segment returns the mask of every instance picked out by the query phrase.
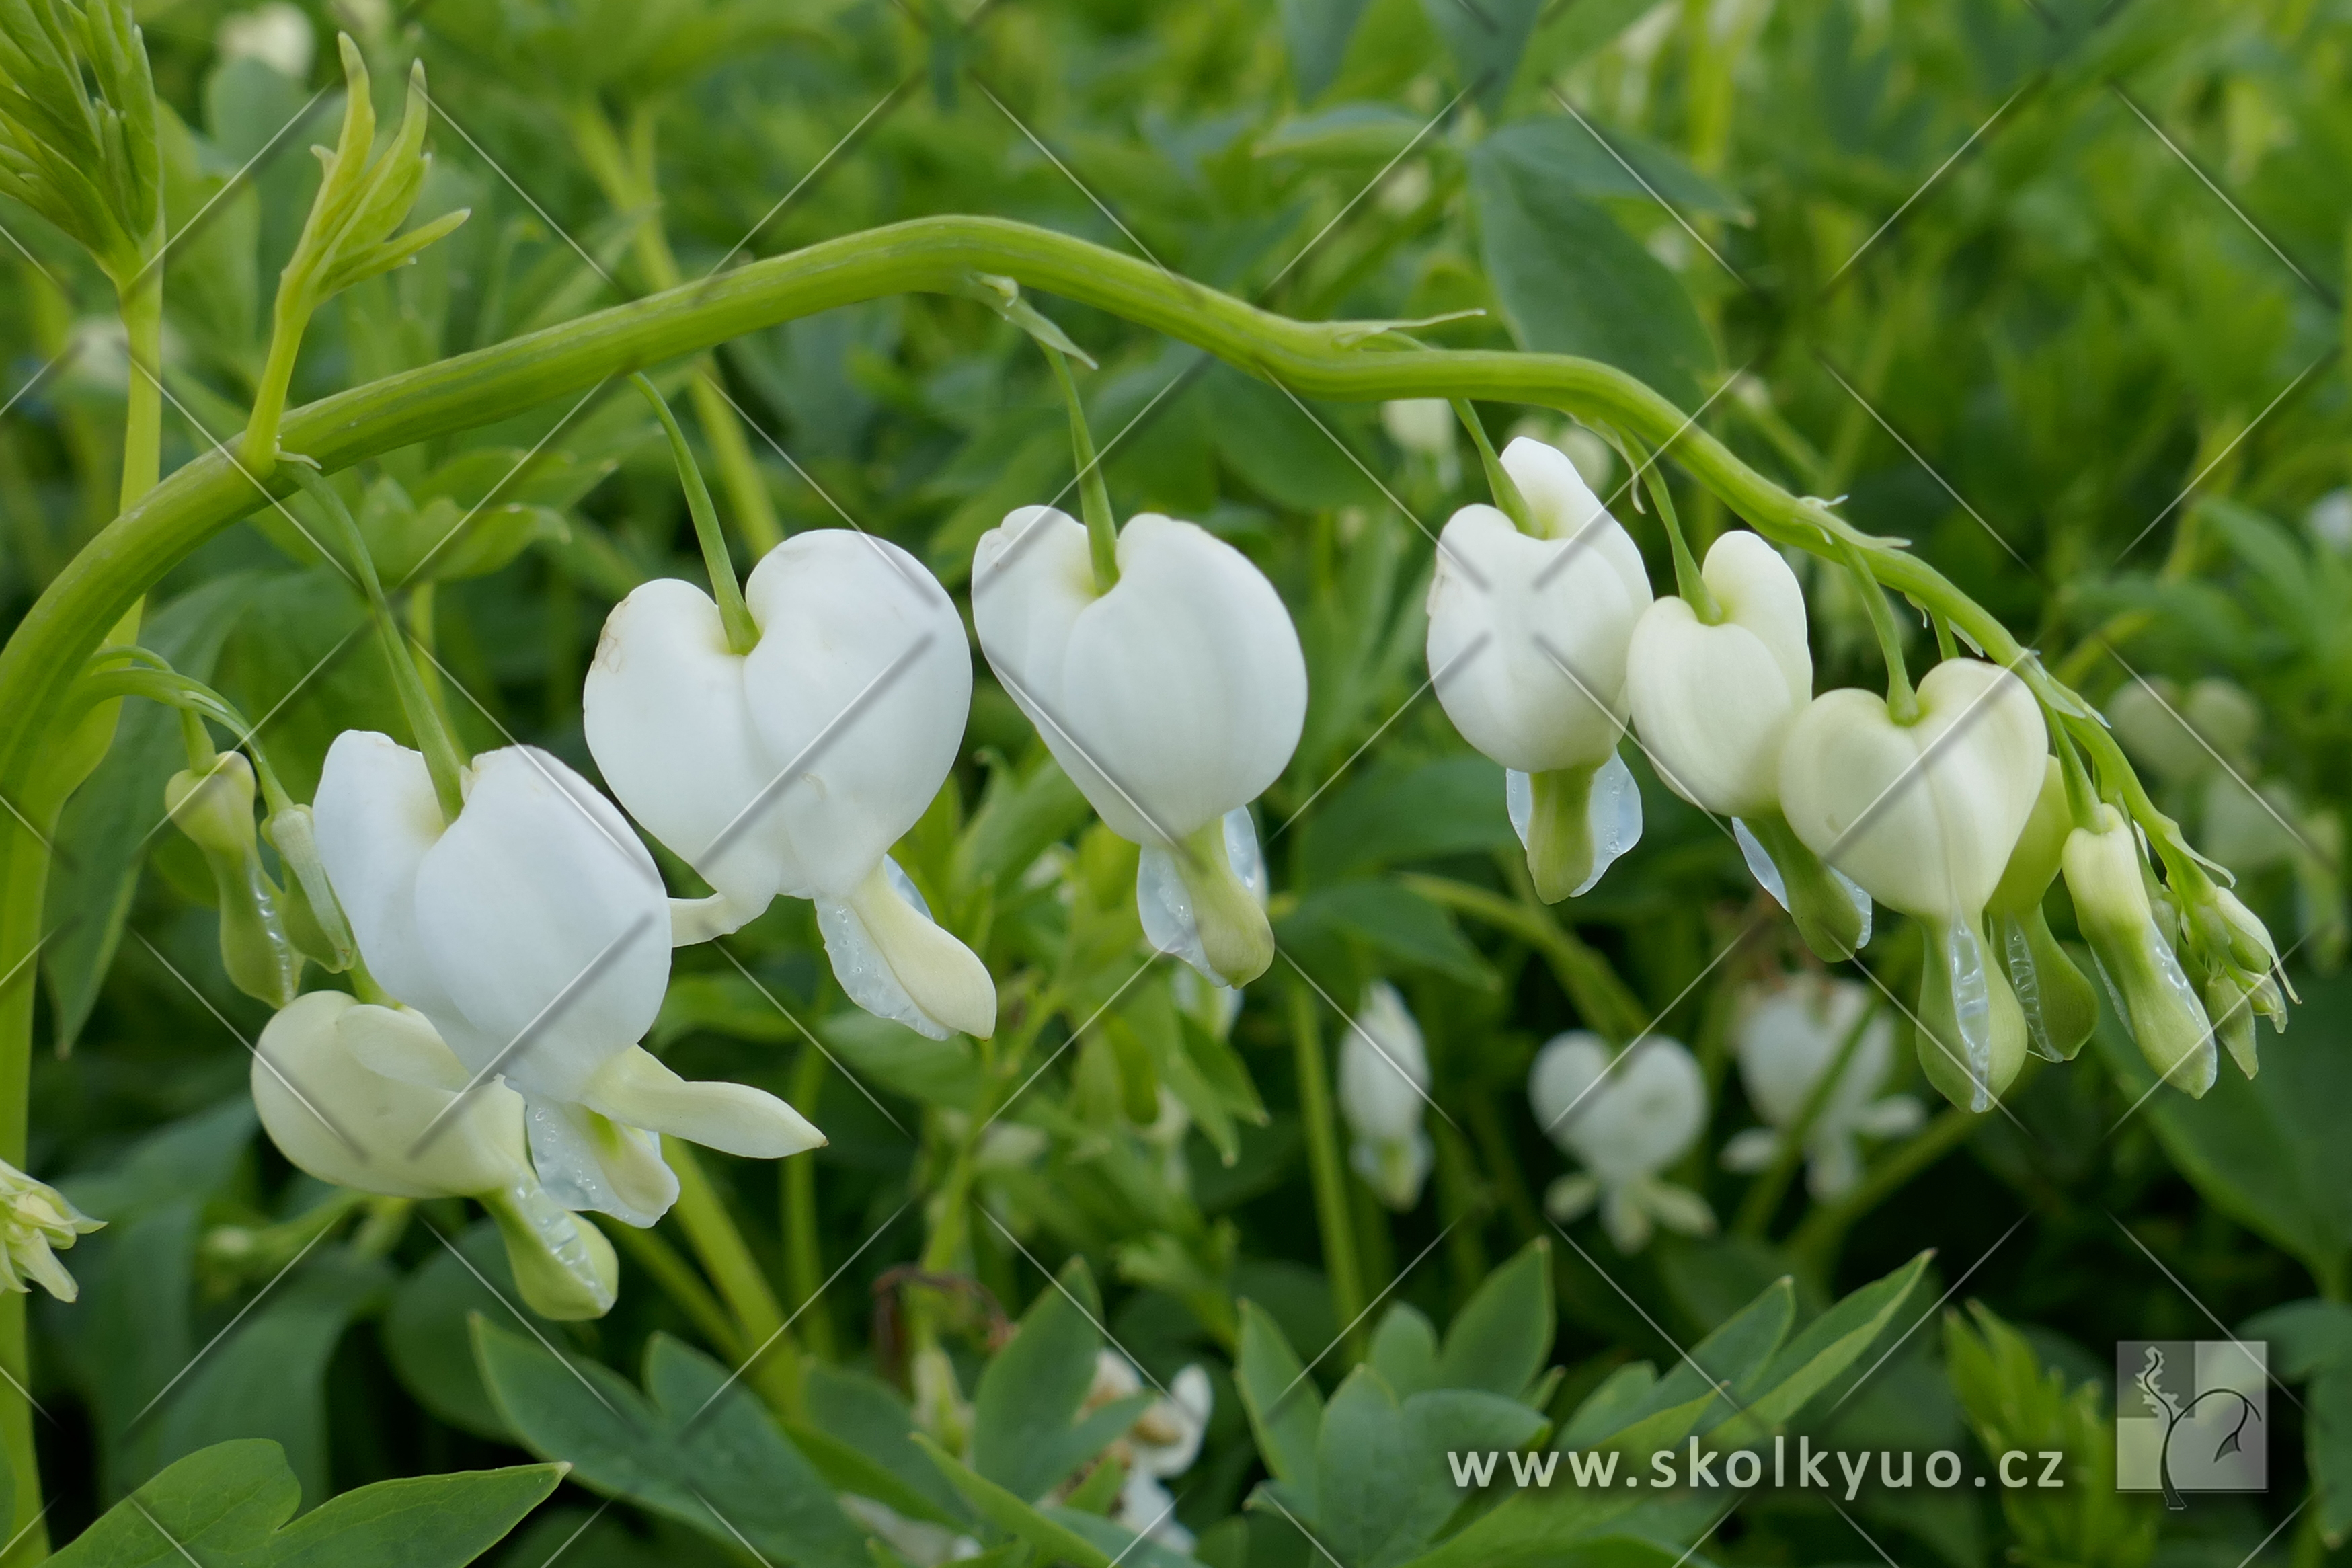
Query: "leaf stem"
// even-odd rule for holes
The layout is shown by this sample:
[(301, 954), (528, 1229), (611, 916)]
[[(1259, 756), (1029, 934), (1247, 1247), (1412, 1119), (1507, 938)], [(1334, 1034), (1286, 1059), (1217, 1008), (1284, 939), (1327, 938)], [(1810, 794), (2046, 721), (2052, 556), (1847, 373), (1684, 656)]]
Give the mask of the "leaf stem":
[(730, 651), (739, 656), (749, 654), (761, 635), (745, 602), (709, 489), (685, 435), (664, 397), (649, 378), (638, 372), (629, 378), (652, 405), (668, 438), (688, 502), (697, 541), (704, 560)]
[(1107, 594), (1118, 583), (1117, 527), (1099, 459), (1093, 444), (1080, 395), (1065, 354), (1041, 342), (1040, 347), (1053, 369), (1068, 412), (1072, 442), (1097, 594)]
[(1847, 568), (1854, 574), (1865, 611), (1881, 650), (1887, 676), (1886, 703), (1890, 718), (1897, 724), (1906, 725), (1916, 722), (1922, 711), (1906, 670), (1900, 631), (1885, 592), (1861, 549), (1849, 542), (1842, 548)]
[[(801, 1332), (813, 1356), (829, 1362), (838, 1355), (831, 1316), (820, 1300), (824, 1277), (814, 1153), (781, 1161), (787, 1292), (793, 1313), (803, 1318)], [(789, 1099), (795, 1110), (814, 1122), (828, 1062), (818, 1047), (805, 1043), (793, 1073)]]
[(745, 1354), (751, 1358), (743, 1375), (776, 1412), (794, 1420), (802, 1417), (803, 1362), (771, 1287), (690, 1144), (664, 1136), (661, 1153), (677, 1175), (680, 1194), (672, 1212), (734, 1321)]
[(1360, 1361), (1364, 1348), (1360, 1320), (1365, 1302), (1353, 1217), (1317, 1013), (1318, 998), (1305, 984), (1289, 987), (1291, 1023), (1301, 1116), (1305, 1130), (1326, 1274), (1336, 1325), (1345, 1331), (1348, 1361)]

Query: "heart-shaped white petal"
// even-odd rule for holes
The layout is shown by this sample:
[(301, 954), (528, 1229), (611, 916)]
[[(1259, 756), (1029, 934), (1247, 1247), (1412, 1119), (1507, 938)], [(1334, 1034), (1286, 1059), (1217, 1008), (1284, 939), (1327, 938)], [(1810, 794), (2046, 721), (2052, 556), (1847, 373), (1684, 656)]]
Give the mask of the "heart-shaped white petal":
[(1733, 531), (1720, 536), (1708, 552), (1703, 575), (1725, 616), (1717, 625), (1705, 625), (1680, 597), (1660, 598), (1643, 613), (1633, 634), (1627, 665), (1629, 700), (1634, 722), (1663, 781), (1678, 795), (1709, 811), (1734, 816), (1754, 816), (1778, 806), (1780, 751), (1789, 723), (1811, 697), (1811, 669), (1801, 588), (1778, 552), (1754, 533)]
[(2008, 670), (1982, 661), (1960, 658), (1937, 664), (1918, 685), (1920, 718), (1909, 726), (1894, 722), (1881, 696), (1852, 688), (1824, 693), (1797, 716), (1782, 746), (1780, 805), (1791, 827), (1807, 846), (1883, 903), (1920, 919), (1973, 921), (1993, 891), (2030, 815), (2042, 782), (2048, 738), (2039, 707), (2022, 681)]

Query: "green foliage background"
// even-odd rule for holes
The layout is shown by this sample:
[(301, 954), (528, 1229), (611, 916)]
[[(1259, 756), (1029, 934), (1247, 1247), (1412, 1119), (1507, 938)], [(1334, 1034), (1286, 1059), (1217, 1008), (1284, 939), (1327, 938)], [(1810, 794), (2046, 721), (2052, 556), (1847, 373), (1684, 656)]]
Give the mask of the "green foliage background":
[[(1045, 1510), (1113, 1432), (1072, 1423), (1099, 1339), (1156, 1377), (1212, 1370), (1210, 1436), (1177, 1488), (1201, 1562), (1674, 1562), (1737, 1500), (1700, 1492), (1635, 1509), (1439, 1497), (1444, 1448), (1714, 1434), (1752, 1406), (1847, 1447), (1963, 1447), (2031, 1431), (2081, 1458), (2057, 1518), (1982, 1494), (1762, 1495), (1705, 1537), (1696, 1562), (2318, 1563), (2352, 1529), (2352, 989), (2343, 957), (2342, 829), (2352, 779), (2352, 485), (2341, 292), (2352, 184), (2352, 10), (2342, 0), (444, 0), (350, 7), (382, 115), (414, 57), (427, 64), (436, 163), (417, 216), (473, 217), (414, 267), (353, 289), (312, 328), (295, 402), (539, 329), (715, 269), (910, 216), (977, 213), (1080, 235), (1301, 320), (1479, 313), (1423, 334), (1447, 346), (1526, 347), (1609, 360), (1636, 373), (1790, 488), (1910, 542), (2092, 696), (2225, 676), (2255, 694), (2261, 728), (2220, 776), (2182, 774), (2165, 799), (2221, 858), (2245, 868), (2305, 1003), (2262, 1070), (2210, 1095), (2160, 1092), (2112, 1029), (2010, 1100), (1894, 1146), (1855, 1197), (1624, 1258), (1588, 1222), (1561, 1234), (1541, 1219), (1549, 1148), (1522, 1085), (1535, 1047), (1580, 1026), (1691, 1041), (1717, 1092), (1708, 1137), (1676, 1175), (1738, 1213), (1712, 1151), (1753, 1119), (1727, 1067), (1731, 1002), (1752, 977), (1798, 961), (1717, 827), (1643, 778), (1649, 831), (1591, 896), (1547, 911), (1524, 886), (1496, 768), (1467, 752), (1426, 696), (1426, 536), (1480, 479), (1400, 448), (1365, 405), (1312, 404), (1083, 309), (1035, 300), (1100, 363), (1082, 380), (1120, 515), (1198, 520), (1246, 550), (1285, 592), (1308, 657), (1312, 700), (1292, 769), (1260, 810), (1288, 963), (1255, 989), (1224, 1038), (1162, 966), (1137, 980), (1132, 851), (1097, 829), (983, 664), (962, 763), (899, 859), (992, 964), (1013, 1023), (994, 1047), (934, 1044), (854, 1012), (819, 959), (806, 906), (784, 901), (718, 951), (686, 950), (651, 1046), (688, 1074), (776, 1090), (830, 1135), (824, 1151), (777, 1168), (701, 1156), (747, 1255), (673, 1218), (625, 1245), (622, 1301), (588, 1325), (521, 1321), (488, 1226), (454, 1205), (357, 1205), (292, 1173), (256, 1135), (246, 1054), (266, 1015), (222, 973), (209, 882), (193, 847), (158, 828), (176, 721), (136, 703), (64, 820), (28, 1165), (109, 1226), (66, 1256), (84, 1287), (34, 1311), (43, 1479), (76, 1562), (164, 1562), (133, 1516), (104, 1512), (133, 1489), (172, 1521), (244, 1487), (215, 1540), (236, 1561), (458, 1562), (556, 1485), (534, 1458), (575, 1467), (499, 1563), (868, 1562), (865, 1531), (832, 1501), (842, 1489), (992, 1546), (992, 1561), (1108, 1563), (1130, 1545), (1081, 1485)], [(1043, 364), (1008, 324), (969, 300), (912, 296), (826, 313), (741, 339), (659, 378), (710, 443), (705, 458), (747, 557), (764, 532), (850, 523), (902, 542), (959, 591), (977, 537), (1071, 480), (1067, 429)], [(429, 618), (464, 741), (515, 737), (592, 768), (578, 690), (606, 608), (650, 576), (699, 576), (667, 447), (618, 384), (393, 455), (340, 480), (382, 562), (482, 510), (432, 572)], [(141, 8), (169, 126), (165, 468), (243, 426), (261, 365), (270, 287), (317, 175), (301, 147), (329, 139), (341, 84), (323, 48), (303, 80), (215, 47), (226, 7), (195, 0)], [(114, 511), (124, 367), (103, 279), (22, 209), (1, 203), (0, 624), (10, 624)], [(183, 563), (150, 601), (148, 644), (247, 711), (306, 799), (345, 728), (404, 730), (362, 609), (285, 516), (260, 511)], [(1377, 1308), (1362, 1322), (1335, 1313), (1318, 1236), (1296, 1075), (1386, 975), (1428, 1032), (1438, 1162), (1428, 1197), (1391, 1217), (1357, 1190), (1352, 1241)], [(2155, 1521), (2096, 1476), (2117, 1340), (2266, 1335), (2272, 1342), (2271, 1489)], [(919, 1258), (970, 1275), (1026, 1327), (992, 1361), (984, 1313), (950, 1337), (976, 1439), (967, 1458), (926, 1455), (876, 1309)], [(1860, 605), (1833, 573), (1811, 580), (1822, 687), (1880, 679)], [(381, 1489), (447, 1488), (476, 1535), (415, 1539), (375, 1524), (413, 1504)], [(1863, 962), (1899, 994), (1916, 954), (1898, 931)], [(744, 1384), (725, 1378), (776, 1320), (786, 1351)], [(1701, 539), (1735, 523), (1696, 487), (1679, 495)], [(1163, 1084), (1192, 1131), (1154, 1141)], [(1656, 530), (1617, 503), (1664, 583)], [(1993, 1309), (1909, 1332), (1947, 1301)]]

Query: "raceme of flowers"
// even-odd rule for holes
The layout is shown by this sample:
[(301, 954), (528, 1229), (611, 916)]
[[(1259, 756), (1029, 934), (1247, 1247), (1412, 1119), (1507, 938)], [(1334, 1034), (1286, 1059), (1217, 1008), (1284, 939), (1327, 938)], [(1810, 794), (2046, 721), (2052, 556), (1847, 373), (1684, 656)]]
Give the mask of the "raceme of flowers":
[[(611, 1301), (611, 1252), (580, 1211), (650, 1226), (677, 1197), (662, 1137), (767, 1159), (813, 1149), (823, 1135), (778, 1099), (741, 1084), (684, 1081), (641, 1047), (667, 989), (672, 949), (728, 934), (784, 896), (811, 900), (836, 980), (856, 1005), (935, 1038), (994, 1029), (992, 977), (891, 857), (954, 766), (972, 699), (971, 658), (953, 600), (912, 554), (854, 530), (809, 531), (772, 549), (739, 589), (689, 458), (681, 458), (714, 591), (675, 578), (644, 584), (612, 611), (583, 693), (586, 743), (620, 806), (709, 886), (705, 897), (673, 898), (631, 823), (586, 779), (546, 752), (513, 745), (455, 764), (366, 731), (336, 740), (311, 809), (274, 800), (268, 831), (290, 873), (281, 895), (254, 845), (252, 772), (234, 754), (173, 781), (172, 815), (213, 865), (235, 979), (280, 1006), (253, 1069), (266, 1126), (292, 1160), (322, 1179), (380, 1194), (475, 1196), (499, 1220), (526, 1289), (552, 1315), (593, 1315)], [(1822, 959), (1845, 959), (1869, 939), (1873, 900), (1916, 920), (1926, 938), (1915, 1035), (1926, 1075), (1956, 1104), (1987, 1110), (2028, 1054), (2071, 1056), (2096, 1020), (2095, 996), (2042, 916), (2044, 891), (2063, 873), (2103, 978), (2158, 1071), (2194, 1094), (2211, 1083), (2219, 1040), (2252, 1072), (2252, 1012), (2284, 1019), (2268, 932), (2226, 890), (2158, 883), (2135, 826), (2063, 767), (2040, 705), (2016, 673), (1975, 658), (1948, 657), (1912, 689), (1891, 657), (1889, 691), (1813, 691), (1804, 593), (1780, 552), (1752, 532), (1725, 532), (1696, 564), (1675, 538), (1680, 595), (1654, 595), (1639, 550), (1561, 449), (1522, 437), (1494, 465), (1498, 504), (1463, 507), (1444, 528), (1429, 595), (1428, 662), (1439, 702), (1465, 740), (1507, 770), (1506, 799), (1537, 890), (1549, 901), (1587, 890), (1641, 836), (1641, 797), (1620, 745), (1631, 733), (1667, 789), (1728, 822), (1751, 868)], [(1297, 632), (1276, 588), (1240, 551), (1192, 523), (1145, 513), (1120, 528), (1024, 506), (977, 542), (971, 617), (982, 656), (1108, 828), (1138, 847), (1137, 906), (1147, 942), (1223, 989), (1262, 975), (1275, 954), (1253, 804), (1287, 767), (1305, 722), (1307, 675)], [(1707, 1096), (1688, 1051), (1655, 1037), (1614, 1059), (1597, 1037), (1569, 1033), (1538, 1056), (1529, 1094), (1548, 1135), (1583, 1167), (1551, 1189), (1555, 1218), (1596, 1209), (1620, 1247), (1714, 1224), (1704, 1200), (1663, 1176), (1700, 1135)], [(1906, 1131), (1916, 1106), (1881, 1099), (1893, 1031), (1844, 984), (1811, 980), (1749, 1003), (1738, 1043), (1749, 1099), (1771, 1125), (1733, 1141), (1731, 1164), (1759, 1169), (1799, 1136), (1816, 1195), (1852, 1184), (1858, 1140)], [(1375, 982), (1342, 1040), (1338, 1087), (1357, 1173), (1387, 1205), (1414, 1205), (1429, 1173), (1427, 1051), (1395, 990)], [(297, 996), (301, 959), (325, 947), (359, 991)], [(1402, 426), (1434, 450), (1426, 409)]]

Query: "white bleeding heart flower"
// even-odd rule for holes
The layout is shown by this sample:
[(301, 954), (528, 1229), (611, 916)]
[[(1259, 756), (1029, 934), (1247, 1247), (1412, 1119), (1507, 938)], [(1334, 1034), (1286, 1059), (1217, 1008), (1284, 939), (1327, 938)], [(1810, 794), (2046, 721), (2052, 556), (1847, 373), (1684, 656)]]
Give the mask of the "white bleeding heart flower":
[(523, 1098), (502, 1083), (488, 1080), (466, 1094), (468, 1074), (422, 1013), (364, 1004), (341, 992), (312, 992), (276, 1013), (257, 1040), (250, 1077), (256, 1107), (273, 1142), (297, 1168), (334, 1185), (398, 1198), (467, 1197), (480, 1202), (498, 1225), (524, 1299), (541, 1315), (566, 1321), (601, 1316), (614, 1301), (618, 1265), (610, 1243), (596, 1227), (548, 1196), (529, 1161)]
[(1388, 1206), (1402, 1212), (1415, 1206), (1431, 1166), (1433, 1149), (1423, 1127), (1430, 1075), (1423, 1033), (1393, 986), (1377, 980), (1368, 986), (1360, 1012), (1350, 1020), (1339, 1052), (1338, 1098), (1342, 1116), (1352, 1134), (1351, 1166)]
[(1500, 460), (1527, 503), (1533, 532), (1522, 534), (1496, 507), (1474, 504), (1454, 513), (1441, 535), (1428, 605), (1427, 659), (1438, 699), (1456, 728), (1475, 748), (1509, 771), (1512, 812), (1538, 892), (1550, 902), (1586, 889), (1640, 836), (1640, 804), (1631, 773), (1616, 752), (1628, 713), (1627, 653), (1635, 625), (1653, 597), (1638, 549), (1591, 490), (1567, 455), (1524, 437), (1510, 443)]
[(2154, 911), (2139, 840), (2131, 823), (2110, 805), (2097, 806), (2093, 826), (2074, 829), (2063, 847), (2063, 873), (2078, 921), (2116, 1006), (2147, 1062), (2166, 1081), (2198, 1099), (2216, 1081), (2219, 1057), (2214, 1028)]
[(1599, 1036), (1572, 1030), (1555, 1037), (1539, 1051), (1529, 1073), (1529, 1100), (1538, 1123), (1558, 1147), (1581, 1163), (1586, 1172), (1555, 1180), (1546, 1196), (1547, 1209), (1558, 1223), (1568, 1224), (1599, 1204), (1602, 1223), (1620, 1250), (1631, 1254), (1646, 1245), (1654, 1223), (1685, 1234), (1704, 1235), (1714, 1229), (1714, 1215), (1701, 1195), (1659, 1176), (1687, 1152), (1704, 1129), (1707, 1110), (1705, 1080), (1696, 1060), (1683, 1044), (1664, 1037), (1649, 1036), (1615, 1058)]
[(1824, 693), (1797, 716), (1781, 750), (1781, 806), (1790, 828), (1808, 848), (1880, 901), (1924, 922), (1929, 940), (1918, 1009), (1920, 1061), (1932, 1081), (1956, 1106), (1987, 1111), (2023, 1063), (2028, 1026), (1998, 954), (1990, 952), (1982, 931), (1985, 909), (2032, 813), (2045, 778), (2049, 740), (2039, 706), (2022, 680), (1997, 665), (1958, 658), (1937, 665), (1918, 685), (1916, 720), (1897, 723), (1883, 696), (1852, 688)]
[(1664, 783), (1685, 799), (1717, 815), (1746, 818), (1778, 810), (1780, 752), (1789, 724), (1811, 698), (1812, 668), (1802, 587), (1777, 550), (1753, 532), (1732, 531), (1718, 537), (1707, 552), (1702, 574), (1723, 616), (1710, 626), (1683, 598), (1657, 598), (1636, 623), (1627, 656), (1627, 680), (1632, 717)]
[(657, 1131), (749, 1157), (780, 1157), (820, 1145), (824, 1138), (784, 1102), (746, 1085), (684, 1081), (637, 1045), (656, 1016), (669, 978), (669, 902), (651, 858), (618, 813), (566, 763), (536, 748), (515, 746), (481, 754), (464, 771), (462, 812), (445, 827), (424, 757), (375, 732), (344, 731), (331, 747), (314, 805), (320, 853), (373, 979), (394, 998), (423, 1014), (472, 1080), (499, 1079), (523, 1097), (533, 1166), (556, 1202), (649, 1226), (676, 1200), (677, 1180), (658, 1153)]
[(1917, 1100), (1905, 1094), (1878, 1099), (1893, 1063), (1894, 1021), (1885, 1012), (1872, 1012), (1872, 994), (1861, 984), (1808, 972), (1769, 986), (1752, 987), (1742, 996), (1733, 1038), (1748, 1100), (1769, 1126), (1743, 1131), (1726, 1143), (1720, 1161), (1727, 1169), (1759, 1173), (1779, 1159), (1787, 1137), (1852, 1039), (1852, 1053), (1803, 1133), (1809, 1191), (1825, 1200), (1853, 1188), (1862, 1173), (1857, 1139), (1892, 1139), (1916, 1131), (1925, 1114)]
[(0, 1290), (27, 1294), (33, 1282), (40, 1283), (57, 1300), (70, 1304), (78, 1299), (78, 1283), (55, 1254), (72, 1247), (80, 1236), (103, 1228), (105, 1222), (89, 1218), (55, 1189), (0, 1160)]
[[(1126, 1478), (1111, 1517), (1128, 1530), (1179, 1552), (1188, 1551), (1195, 1539), (1174, 1517), (1175, 1500), (1164, 1484), (1165, 1479), (1183, 1474), (1196, 1460), (1213, 1406), (1213, 1388), (1203, 1368), (1188, 1364), (1171, 1381), (1160, 1398), (1150, 1404), (1108, 1451), (1126, 1465)], [(1098, 1351), (1095, 1379), (1080, 1406), (1081, 1419), (1106, 1406), (1141, 1393), (1144, 1385), (1134, 1366), (1121, 1353)]]
[(778, 894), (814, 899), (834, 972), (856, 1004), (935, 1037), (993, 1033), (994, 985), (979, 958), (931, 919), (918, 891), (886, 853), (923, 815), (954, 763), (969, 713), (971, 671), (961, 625), (952, 602), (919, 562), (894, 544), (848, 530), (799, 533), (770, 552), (751, 574), (744, 596), (760, 637), (747, 654), (731, 651), (718, 606), (699, 588), (678, 579), (658, 579), (638, 587), (610, 615), (583, 693), (586, 741), (607, 781), (628, 811), (718, 890), (712, 900), (679, 905), (676, 939), (682, 943), (725, 933), (761, 913)]
[(1147, 937), (1220, 984), (1241, 985), (1261, 974), (1273, 959), (1273, 936), (1263, 910), (1264, 869), (1246, 808), (1286, 767), (1302, 731), (1307, 699), (1306, 666), (1296, 631), (1276, 589), (1241, 552), (1195, 525), (1149, 513), (1136, 517), (1117, 536), (1118, 581), (1106, 592), (1097, 586), (1086, 528), (1052, 507), (1023, 507), (982, 538), (974, 553), (973, 625), (992, 669), (1110, 830), (1142, 847), (1137, 890)]

